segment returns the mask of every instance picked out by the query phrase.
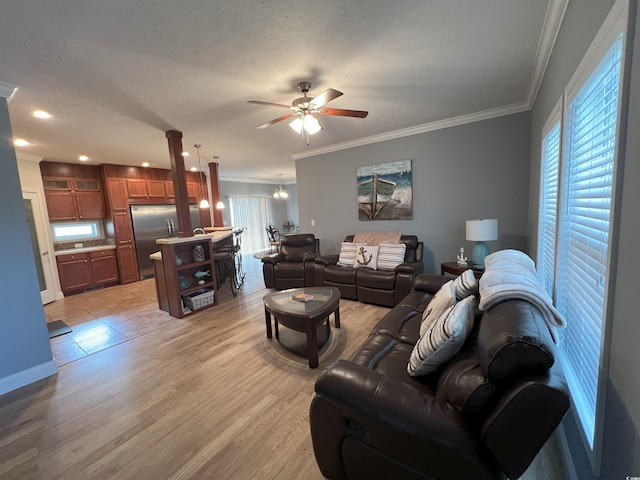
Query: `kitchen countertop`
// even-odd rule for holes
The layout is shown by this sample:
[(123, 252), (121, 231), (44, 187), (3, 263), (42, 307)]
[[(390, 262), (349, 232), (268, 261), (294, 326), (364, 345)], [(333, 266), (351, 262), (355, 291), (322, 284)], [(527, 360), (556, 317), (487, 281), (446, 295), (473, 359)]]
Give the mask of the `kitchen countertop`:
[(209, 233), (203, 234), (197, 234), (193, 236), (187, 237), (174, 237), (157, 239), (156, 242), (158, 244), (177, 244), (186, 243), (203, 239), (209, 238), (213, 242), (217, 242), (228, 237), (232, 235), (232, 231), (217, 231)]
[(77, 253), (84, 253), (88, 252), (95, 251), (110, 249), (115, 249), (115, 245), (100, 245), (98, 246), (84, 247), (53, 251), (55, 256), (62, 255), (72, 254)]

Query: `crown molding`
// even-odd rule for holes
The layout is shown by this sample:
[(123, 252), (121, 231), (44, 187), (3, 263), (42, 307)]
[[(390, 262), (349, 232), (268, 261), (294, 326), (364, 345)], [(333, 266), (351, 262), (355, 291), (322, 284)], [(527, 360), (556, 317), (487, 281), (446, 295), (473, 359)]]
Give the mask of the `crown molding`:
[(22, 161), (30, 162), (38, 164), (43, 160), (42, 156), (16, 151), (16, 156), (17, 160)]
[(0, 82), (0, 97), (8, 99), (7, 100), (7, 104), (11, 99), (11, 98), (16, 90), (18, 88), (15, 85), (3, 82)]
[(527, 94), (527, 103), (532, 107), (539, 90), (557, 39), (569, 2), (569, 0), (550, 0), (547, 10), (540, 37), (536, 54), (536, 61)]
[(338, 144), (332, 145), (294, 154), (291, 156), (295, 160), (300, 159), (366, 145), (429, 132), (476, 122), (527, 111), (531, 109), (530, 105), (525, 102), (505, 106), (434, 122), (363, 138)]

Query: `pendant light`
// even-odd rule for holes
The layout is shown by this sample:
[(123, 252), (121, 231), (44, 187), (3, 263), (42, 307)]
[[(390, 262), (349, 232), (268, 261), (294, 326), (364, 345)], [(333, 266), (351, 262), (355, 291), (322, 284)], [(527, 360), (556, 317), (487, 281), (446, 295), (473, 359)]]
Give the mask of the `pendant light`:
[(275, 191), (273, 195), (274, 198), (279, 199), (279, 198), (284, 199), (288, 198), (288, 194), (286, 190), (286, 189), (283, 188), (282, 183), (282, 174), (280, 174), (280, 184), (278, 188)]
[(200, 155), (199, 149), (201, 148), (201, 144), (194, 144), (194, 146), (197, 150), (198, 158), (198, 164), (200, 180), (200, 184), (201, 188), (202, 198), (199, 205), (199, 208), (206, 209), (210, 208), (209, 202), (208, 202), (206, 194), (206, 177), (205, 180), (205, 185), (203, 185), (202, 178), (202, 173)]

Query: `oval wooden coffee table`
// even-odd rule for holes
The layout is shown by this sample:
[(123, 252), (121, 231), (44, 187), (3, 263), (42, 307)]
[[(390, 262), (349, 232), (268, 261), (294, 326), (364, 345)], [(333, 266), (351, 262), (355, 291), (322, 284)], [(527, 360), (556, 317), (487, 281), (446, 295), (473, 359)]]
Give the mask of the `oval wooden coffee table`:
[[(340, 328), (339, 304), (340, 296), (340, 290), (334, 287), (306, 287), (280, 291), (268, 294), (263, 297), (265, 313), (267, 339), (272, 337), (271, 315), (274, 314), (274, 325), (276, 337), (284, 347), (298, 354), (308, 357), (309, 368), (316, 368), (318, 364), (318, 352), (328, 341), (330, 334), (329, 316), (333, 312), (335, 328)], [(295, 341), (295, 338), (290, 337), (284, 342), (280, 341), (279, 323), (292, 330), (306, 333), (306, 342)], [(313, 297), (310, 301), (304, 302), (293, 300), (291, 297), (298, 294), (307, 294)]]

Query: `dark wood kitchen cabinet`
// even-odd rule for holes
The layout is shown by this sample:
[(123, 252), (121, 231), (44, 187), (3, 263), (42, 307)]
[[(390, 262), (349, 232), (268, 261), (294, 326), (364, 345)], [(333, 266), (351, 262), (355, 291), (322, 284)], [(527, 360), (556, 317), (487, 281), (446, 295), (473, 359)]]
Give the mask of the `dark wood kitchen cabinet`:
[(102, 287), (112, 285), (119, 283), (119, 276), (115, 250), (111, 249), (106, 249), (88, 252), (84, 252), (60, 255), (56, 256), (61, 288), (64, 294), (68, 294), (80, 293), (86, 290), (98, 287)]
[(54, 177), (43, 177), (43, 182), (48, 213), (50, 221), (74, 221), (81, 220), (102, 219), (105, 215), (103, 195), (101, 189), (101, 183), (99, 179)]
[(122, 178), (107, 178), (107, 192), (111, 214), (111, 220), (113, 227), (120, 280), (122, 284), (138, 281), (139, 278), (131, 217), (128, 200), (127, 180)]
[(161, 180), (131, 179), (126, 180), (129, 199), (164, 199), (167, 197), (165, 187), (165, 181)]

